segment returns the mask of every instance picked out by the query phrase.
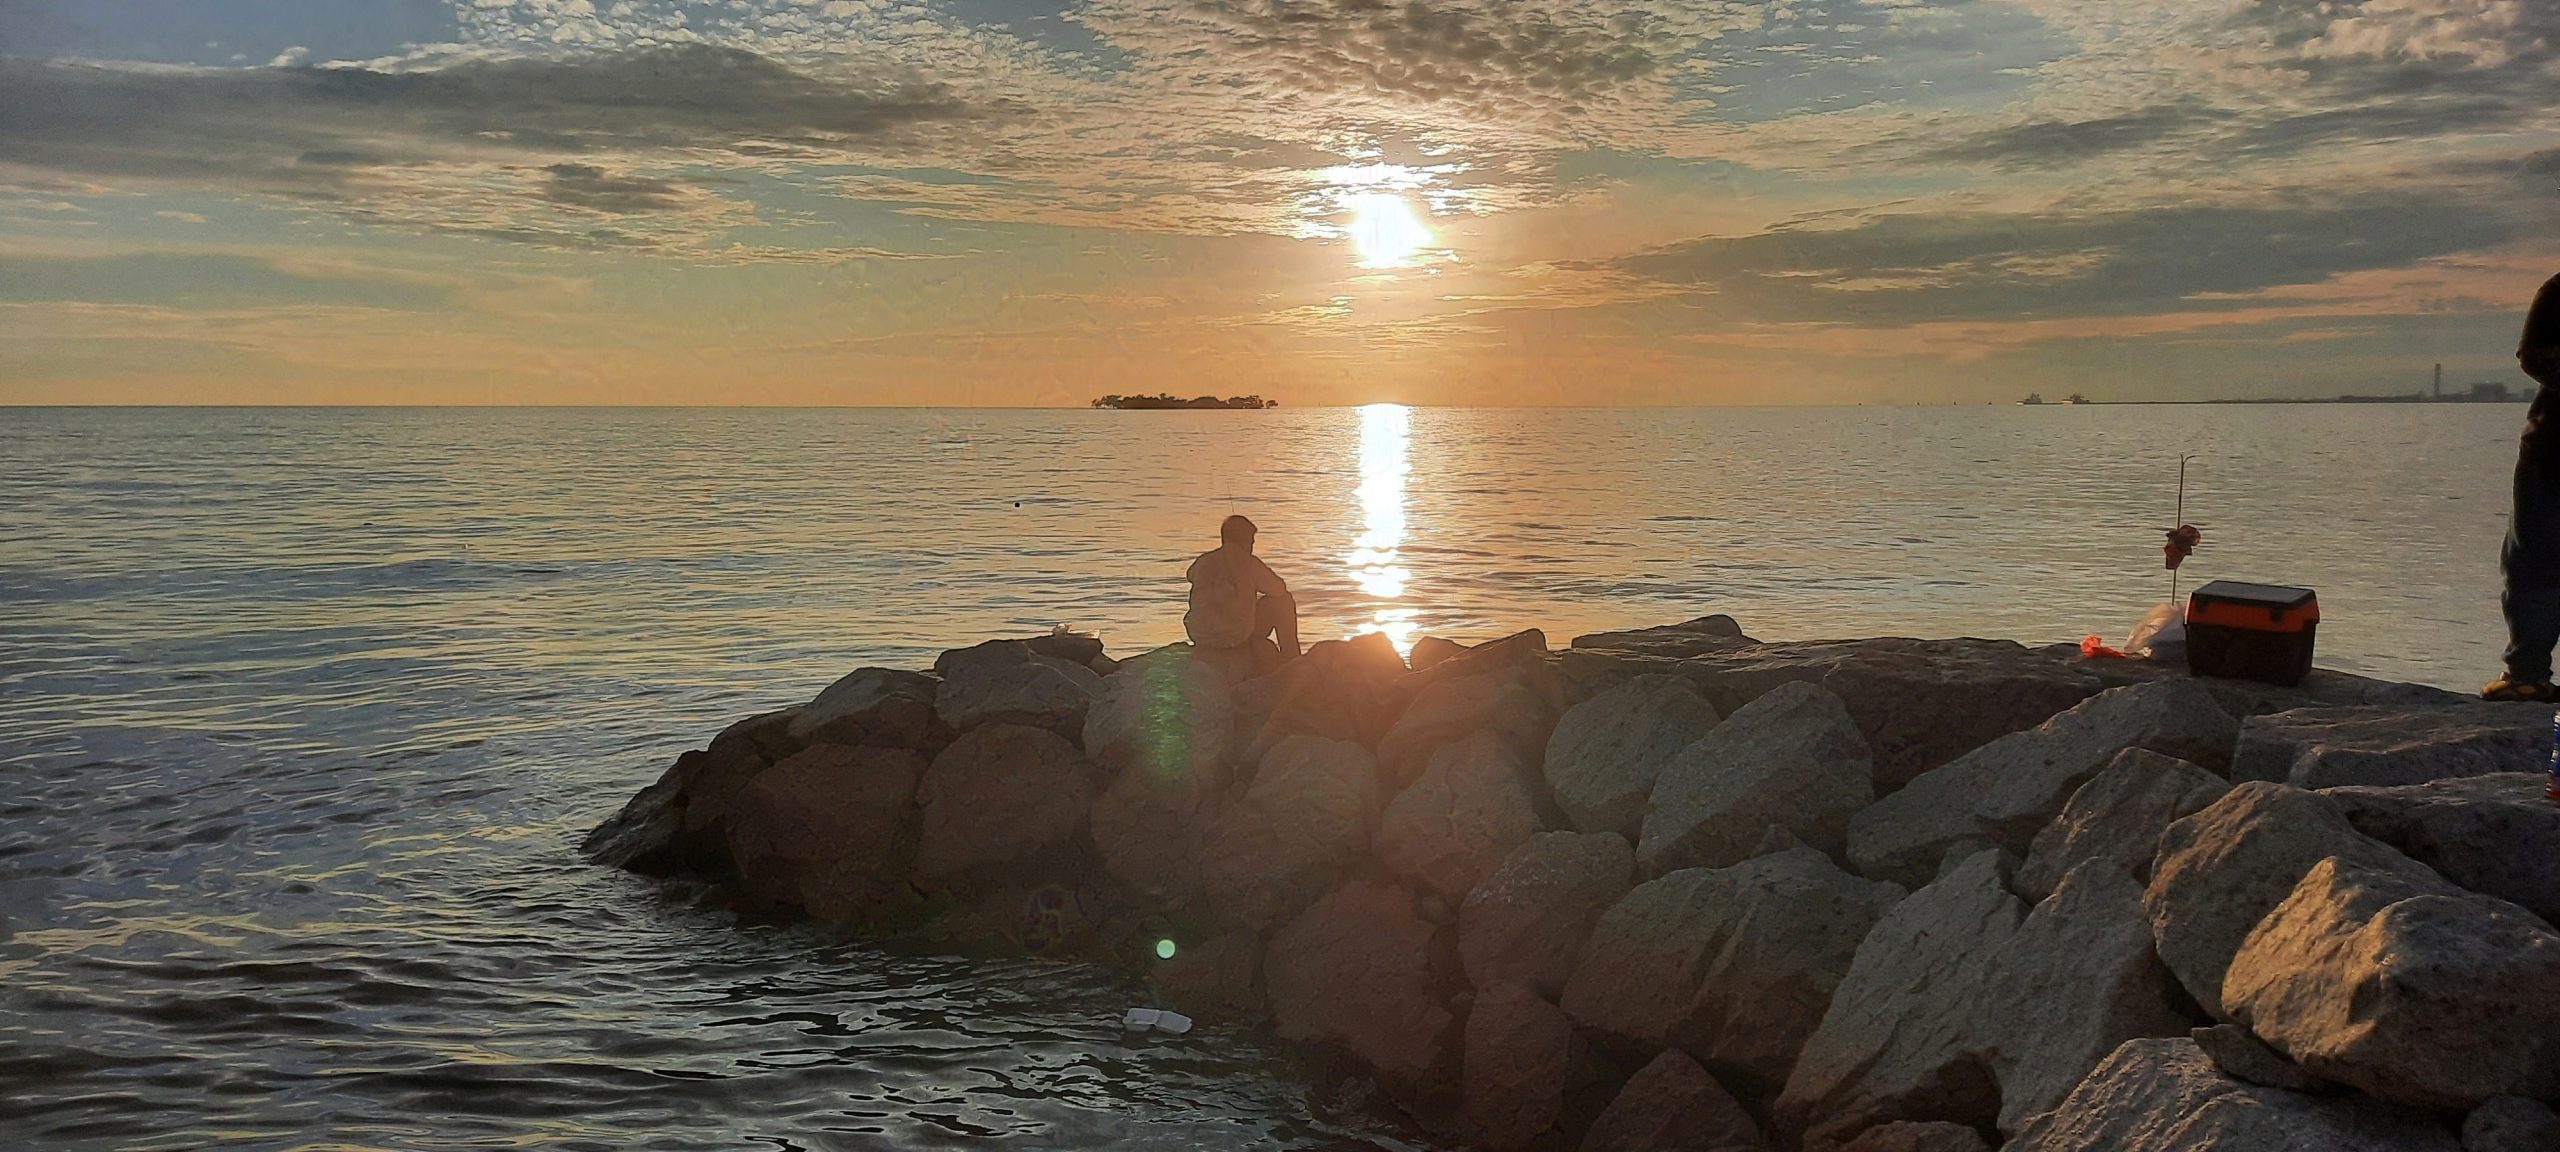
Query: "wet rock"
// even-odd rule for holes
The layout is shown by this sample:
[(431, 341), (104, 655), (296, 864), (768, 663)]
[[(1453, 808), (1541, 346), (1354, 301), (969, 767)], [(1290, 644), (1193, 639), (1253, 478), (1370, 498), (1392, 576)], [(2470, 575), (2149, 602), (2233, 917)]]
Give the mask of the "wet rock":
[(862, 668), (848, 674), (824, 689), (787, 722), (787, 737), (804, 745), (814, 743), (930, 750), (938, 745), (944, 731), (935, 713), (934, 702), (937, 685), (935, 678), (920, 673), (880, 668)]
[(1898, 886), (1853, 877), (1813, 848), (1798, 848), (1722, 869), (1683, 869), (1639, 885), (1601, 916), (1566, 986), (1561, 1005), (1579, 1024), (1644, 1048), (1680, 1047), (1710, 1066), (1730, 1071), (1750, 1092), (1774, 1092), (1784, 1081), (1806, 1039), (1814, 1032), (1867, 931), (1904, 895)]
[(1115, 774), (1137, 776), (1153, 790), (1206, 798), (1224, 791), (1229, 784), (1228, 760), (1236, 722), (1229, 687), (1216, 673), (1192, 661), (1186, 653), (1164, 654), (1160, 653), (1126, 663), (1103, 683), (1083, 724), (1083, 746), (1096, 761)]
[(1679, 751), (1717, 726), (1718, 715), (1685, 679), (1667, 674), (1637, 677), (1574, 706), (1557, 722), (1545, 749), (1543, 771), (1557, 804), (1572, 826), (1583, 832), (1614, 832), (1633, 842), (1638, 833), (1659, 772)]
[(2219, 1019), (2228, 1019), (2221, 1006), (2226, 972), (2242, 944), (2259, 921), (2291, 895), (2297, 883), (2323, 858), (2334, 856), (2386, 870), (2422, 868), (2350, 826), (2334, 801), (2318, 794), (2267, 782), (2241, 783), (2212, 805), (2172, 823), (2161, 836), (2144, 902), (2158, 955), (2194, 1000)]
[(581, 840), (578, 852), (592, 862), (649, 876), (670, 877), (691, 867), (682, 846), (685, 818), (681, 780), (673, 767), (657, 781), (644, 788)]
[(1864, 875), (1909, 882), (1931, 875), (1951, 845), (1980, 839), (2021, 852), (2066, 805), (2071, 796), (2126, 748), (2141, 747), (2212, 769), (2226, 765), (2238, 725), (2205, 690), (2191, 680), (2171, 680), (2110, 690), (2059, 714), (2030, 731), (2004, 736), (1912, 781), (1909, 786), (1857, 814), (1849, 829), (1848, 856)]
[(2060, 1105), (2085, 1075), (2128, 1039), (2186, 1035), (2197, 1011), (2156, 956), (2143, 906), (2143, 888), (2107, 861), (2095, 860), (2074, 868), (1991, 957), (1981, 1002), (1999, 1094), (1998, 1127), (2015, 1134), (2033, 1117)]
[(1452, 1083), (1459, 1043), (1457, 1020), (1441, 998), (1433, 926), (1414, 915), (1412, 894), (1399, 886), (1356, 878), (1331, 891), (1274, 935), (1263, 960), (1265, 987), (1275, 1031), (1282, 1039), (1338, 1046), (1377, 1072), (1381, 1079), (1404, 1093), (1422, 1092)]
[(2222, 1006), (2232, 1019), (2315, 1075), (2352, 1086), (2379, 1098), (2433, 1109), (2466, 1110), (2500, 1094), (2560, 1099), (2560, 959), (2560, 933), (2512, 904), (2462, 891), (2405, 858), (2385, 864), (2328, 856), (2313, 865), (2286, 899), (2257, 924), (2233, 959), (2222, 987)]
[(1722, 715), (1729, 715), (1779, 683), (1813, 682), (1841, 697), (1870, 744), (1879, 788), (1891, 789), (2003, 735), (2030, 729), (2107, 687), (2073, 651), (2029, 648), (2009, 641), (1878, 639), (1764, 644), (1693, 657), (1680, 665)]
[(1464, 652), (1464, 646), (1441, 637), (1425, 636), (1415, 641), (1408, 656), (1411, 669), (1417, 672), (1429, 670)]
[(1252, 933), (1230, 932), (1196, 943), (1177, 940), (1175, 956), (1151, 961), (1149, 975), (1151, 988), (1161, 1003), (1203, 1022), (1248, 1022), (1260, 1020), (1265, 1015), (1260, 982), (1260, 942)]
[(2226, 1074), (2247, 1083), (2305, 1093), (2325, 1091), (2330, 1085), (2269, 1048), (2246, 1029), (2237, 1025), (2225, 1023), (2190, 1029), (2189, 1036), (2213, 1063)]
[[(1499, 669), (1473, 675), (1443, 678), (1424, 685), (1378, 745), (1378, 758), (1390, 790), (1399, 790), (1418, 778), (1438, 750), (1465, 739), (1488, 738), (1498, 741), (1513, 761), (1535, 770), (1542, 762), (1546, 745), (1560, 712), (1560, 688), (1550, 693), (1540, 678), (1553, 676), (1540, 666), (1529, 672)], [(1461, 661), (1451, 661), (1434, 672), (1456, 667)]]
[(1588, 634), (1574, 638), (1570, 645), (1573, 649), (1621, 652), (1648, 656), (1682, 658), (1729, 651), (1741, 646), (1756, 644), (1730, 615), (1714, 614), (1676, 624), (1640, 629)]
[(2517, 904), (2552, 924), (2560, 926), (2560, 806), (2546, 798), (2546, 773), (2497, 773), (2398, 787), (2341, 787), (2324, 792), (2358, 830), (2397, 849), (2461, 887)]
[(1501, 1152), (1527, 1147), (1554, 1128), (1564, 1113), (1564, 1094), (1572, 1064), (1573, 1028), (1562, 1011), (1532, 992), (1515, 985), (1499, 984), (1479, 989), (1464, 1027), (1464, 1097), (1462, 1123), (1471, 1147)]
[(1764, 694), (1679, 751), (1660, 771), (1644, 817), (1637, 855), (1640, 868), (1648, 877), (1686, 866), (1722, 867), (1747, 859), (1772, 828), (1783, 828), (1803, 842), (1834, 856), (1841, 852), (1851, 817), (1873, 802), (1872, 761), (1867, 744), (1839, 697), (1816, 685), (1794, 682)]
[(932, 761), (917, 791), (922, 819), (914, 882), (929, 891), (973, 873), (1029, 865), (1072, 843), (1085, 824), (1094, 797), (1099, 791), (1099, 773), (1070, 743), (1044, 728), (992, 723), (962, 735)]
[(1579, 1152), (1760, 1152), (1768, 1146), (1753, 1119), (1731, 1093), (1695, 1060), (1677, 1049), (1661, 1052), (1624, 1085), (1584, 1135)]
[(2231, 774), (2234, 781), (2274, 780), (2313, 790), (2355, 785), (2404, 787), (2441, 779), (2543, 770), (2550, 752), (2551, 708), (2529, 705), (2470, 702), (2459, 706), (2417, 709), (2363, 706), (2311, 707), (2252, 718), (2242, 726)]
[(1635, 857), (1625, 840), (1613, 833), (1558, 832), (1539, 832), (1511, 853), (1492, 874), (1469, 893), (1459, 911), (1459, 950), (1470, 984), (1479, 988), (1516, 983), (1549, 998), (1560, 995), (1585, 942), (1600, 916), (1627, 894), (1632, 884)]
[(1200, 846), (1203, 889), (1212, 908), (1228, 921), (1259, 928), (1294, 918), (1366, 854), (1380, 811), (1375, 762), (1359, 745), (1298, 735), (1280, 742), (1265, 756), (1241, 800), (1223, 811)]
[(1996, 849), (1974, 854), (1885, 913), (1865, 937), (1772, 1109), (1778, 1128), (1809, 1150), (1835, 1149), (1869, 1128), (1893, 1120), (1947, 1120), (1971, 1125), (1991, 1122), (2001, 1109), (2001, 1097), (1987, 1063), (1993, 1036), (1983, 1017), (1993, 1001), (2014, 994), (1986, 983), (1994, 958), (2017, 930), (2025, 908), (2005, 888)]
[(1992, 1152), (1992, 1146), (1974, 1129), (1960, 1124), (1932, 1121), (1896, 1121), (1870, 1129), (1843, 1147), (1842, 1152)]
[(2469, 1113), (2460, 1129), (2463, 1152), (2549, 1152), (2560, 1147), (2560, 1118), (2551, 1107), (2539, 1101), (2510, 1096), (2491, 1099)]
[(1502, 738), (1488, 733), (1442, 747), (1418, 780), (1387, 803), (1373, 842), (1376, 859), (1395, 874), (1452, 901), (1461, 900), (1542, 825), (1525, 782), (1526, 771)]
[(1073, 738), (1081, 733), (1102, 679), (1084, 666), (1033, 656), (1019, 644), (1013, 649), (1022, 659), (1008, 664), (986, 657), (957, 662), (935, 690), (935, 715), (949, 729), (964, 732), (992, 722), (1041, 727)]
[(2243, 1083), (2225, 1075), (2188, 1039), (2130, 1040), (2093, 1071), (2056, 1110), (2038, 1118), (2002, 1152), (2369, 1152), (2456, 1152), (2455, 1140), (2431, 1117), (2353, 1096), (2309, 1096)]
[[(941, 904), (925, 923), (890, 938), (902, 947), (970, 958), (1079, 957), (1092, 954), (1108, 913), (1072, 884), (1027, 874), (997, 877), (974, 885), (964, 901)], [(947, 898), (947, 893), (928, 898), (927, 908)]]
[(798, 906), (823, 923), (842, 924), (873, 908), (903, 879), (894, 853), (913, 810), (914, 795), (926, 763), (913, 751), (817, 744), (757, 775), (735, 800), (726, 833), (742, 890), (761, 906)]
[(2061, 814), (2036, 835), (2015, 881), (2018, 890), (2031, 901), (2048, 897), (2067, 872), (2086, 861), (2099, 861), (2140, 883), (2147, 883), (2159, 836), (2171, 822), (2204, 808), (2229, 790), (2228, 782), (2191, 763), (2142, 748), (2131, 748), (2117, 754), (2108, 767), (2075, 792)]

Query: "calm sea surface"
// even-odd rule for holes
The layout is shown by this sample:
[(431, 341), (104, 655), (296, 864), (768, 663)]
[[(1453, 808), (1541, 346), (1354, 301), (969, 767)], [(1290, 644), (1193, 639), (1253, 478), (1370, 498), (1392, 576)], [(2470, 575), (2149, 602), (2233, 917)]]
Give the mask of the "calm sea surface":
[(1111, 1021), (1133, 989), (1080, 968), (895, 959), (804, 931), (740, 923), (696, 898), (578, 862), (576, 837), (729, 718), (802, 699), (858, 663), (925, 664), (939, 648), (1064, 624), (1098, 631), (1122, 654), (1179, 637), (1182, 566), (1232, 510), (1262, 523), (1262, 551), (1299, 591), (1311, 639), (1369, 629), (1476, 640), (1535, 625), (1553, 637), (1727, 610), (1763, 639), (1889, 634), (2117, 639), (2168, 591), (2157, 542), (2173, 518), (2178, 457), (2192, 453), (2186, 515), (2206, 533), (2187, 575), (2312, 584), (2322, 593), (2324, 664), (2462, 688), (2497, 670), (2496, 551), (2520, 406), (2494, 406), (1535, 411), (1359, 409), (1224, 413), (996, 411), (10, 411), (0, 421), (0, 1121), (12, 1146), (72, 1148), (1362, 1147), (1386, 1138), (1312, 1119), (1280, 1056), (1235, 1033), (1126, 1044)]

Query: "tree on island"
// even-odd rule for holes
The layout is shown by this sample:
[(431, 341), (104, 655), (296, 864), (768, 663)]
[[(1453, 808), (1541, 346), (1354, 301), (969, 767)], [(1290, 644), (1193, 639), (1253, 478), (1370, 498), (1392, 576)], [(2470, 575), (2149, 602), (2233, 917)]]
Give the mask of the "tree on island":
[(1186, 399), (1167, 393), (1160, 393), (1152, 396), (1109, 394), (1093, 400), (1090, 405), (1097, 408), (1132, 410), (1191, 409), (1242, 409), (1259, 410), (1279, 407), (1278, 402), (1264, 399), (1258, 395), (1233, 396), (1222, 399), (1215, 396), (1202, 396)]

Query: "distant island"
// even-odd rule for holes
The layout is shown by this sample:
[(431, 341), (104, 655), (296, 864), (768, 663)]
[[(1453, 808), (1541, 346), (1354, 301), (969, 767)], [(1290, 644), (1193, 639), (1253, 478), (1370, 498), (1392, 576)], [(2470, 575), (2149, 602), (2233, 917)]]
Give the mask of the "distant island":
[(1203, 396), (1186, 399), (1165, 393), (1148, 396), (1105, 395), (1090, 402), (1096, 408), (1128, 410), (1208, 409), (1215, 410), (1263, 410), (1279, 407), (1278, 402), (1264, 399), (1257, 395), (1234, 396), (1222, 399), (1215, 396)]

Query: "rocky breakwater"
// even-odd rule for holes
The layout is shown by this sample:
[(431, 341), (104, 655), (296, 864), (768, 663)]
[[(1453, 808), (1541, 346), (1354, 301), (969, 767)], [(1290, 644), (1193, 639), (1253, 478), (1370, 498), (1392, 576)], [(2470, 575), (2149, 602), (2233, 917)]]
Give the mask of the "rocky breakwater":
[(809, 918), (901, 948), (1082, 958), (1133, 973), (1169, 1008), (1265, 1029), (1319, 1059), (1312, 1083), (1370, 1085), (1440, 1142), (1493, 1149), (2132, 1152), (2179, 1149), (2560, 1149), (2560, 809), (2541, 796), (2550, 713), (2321, 671), (2295, 690), (2190, 678), (2175, 669), (1982, 640), (1757, 643), (1716, 617), (1551, 647), (1534, 631), (1471, 647), (1426, 640), (1409, 666), (1381, 637), (1320, 644), (1283, 666), (1167, 647), (1115, 662), (1086, 636), (996, 641), (944, 654), (932, 672), (858, 669), (804, 704), (740, 721), (679, 761), (585, 841), (595, 859), (652, 875), (702, 877), (754, 910)]

